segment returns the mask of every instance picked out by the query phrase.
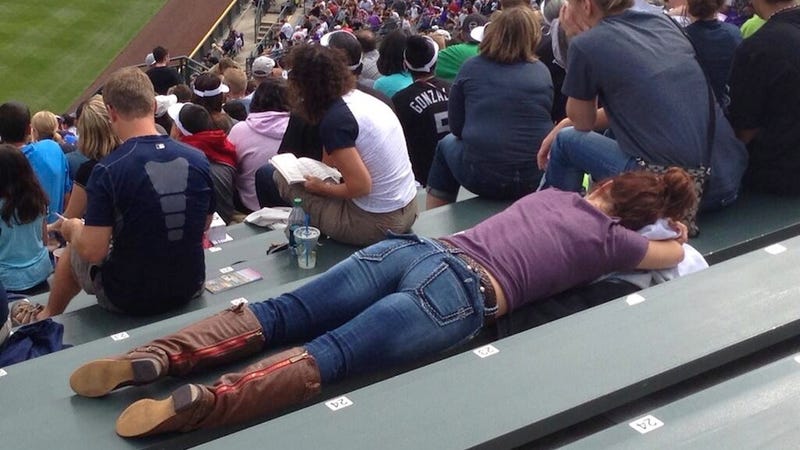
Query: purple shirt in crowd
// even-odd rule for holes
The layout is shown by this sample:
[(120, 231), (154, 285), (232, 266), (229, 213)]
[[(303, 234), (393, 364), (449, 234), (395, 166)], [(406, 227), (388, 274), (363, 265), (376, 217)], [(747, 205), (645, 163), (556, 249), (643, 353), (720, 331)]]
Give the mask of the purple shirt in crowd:
[(637, 233), (625, 228), (575, 193), (549, 189), (523, 197), (504, 211), (468, 230), (442, 238), (463, 250), (486, 267), (495, 277), (503, 290), (510, 312), (530, 302), (545, 298), (575, 286), (592, 281), (607, 273), (634, 269), (643, 260), (649, 241)]

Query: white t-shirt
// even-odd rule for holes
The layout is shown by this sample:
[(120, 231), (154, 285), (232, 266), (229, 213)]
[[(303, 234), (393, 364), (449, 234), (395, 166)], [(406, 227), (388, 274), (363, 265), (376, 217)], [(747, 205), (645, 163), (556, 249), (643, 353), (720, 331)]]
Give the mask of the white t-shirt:
[(363, 210), (375, 213), (384, 213), (394, 211), (405, 206), (416, 197), (415, 181), (401, 124), (392, 110), (383, 102), (368, 94), (357, 90), (353, 90), (335, 102), (326, 113), (320, 123), (320, 136), (323, 147), (328, 154), (340, 149), (355, 147), (369, 172), (372, 182), (372, 189), (368, 195), (353, 199), (354, 203)]

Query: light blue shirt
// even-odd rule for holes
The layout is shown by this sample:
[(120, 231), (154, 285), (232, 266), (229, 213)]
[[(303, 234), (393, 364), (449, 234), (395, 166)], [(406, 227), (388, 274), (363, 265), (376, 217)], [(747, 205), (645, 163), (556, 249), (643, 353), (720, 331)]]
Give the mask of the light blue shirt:
[(412, 84), (413, 80), (409, 72), (403, 72), (386, 76), (382, 76), (374, 82), (373, 88), (385, 94), (390, 98), (394, 96), (396, 93)]
[(71, 191), (72, 183), (69, 173), (69, 166), (66, 158), (60, 146), (54, 140), (46, 139), (22, 147), (21, 151), (29, 161), (42, 187), (47, 194), (50, 201), (48, 223), (55, 222), (58, 218), (56, 213), (63, 213), (65, 206), (64, 202), (66, 193)]
[[(27, 224), (18, 224), (16, 219), (12, 217), (10, 226), (0, 218), (0, 280), (5, 288), (10, 291), (19, 291), (31, 288), (44, 281), (49, 275), (53, 269), (48, 253), (43, 242), (43, 225), (44, 215)], [(0, 199), (0, 210), (5, 202)]]

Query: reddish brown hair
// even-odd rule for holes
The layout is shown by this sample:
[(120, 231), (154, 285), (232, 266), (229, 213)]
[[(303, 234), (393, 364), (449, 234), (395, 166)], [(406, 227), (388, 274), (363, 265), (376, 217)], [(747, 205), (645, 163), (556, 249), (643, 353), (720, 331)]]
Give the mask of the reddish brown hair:
[(677, 221), (684, 218), (688, 212), (697, 206), (698, 200), (694, 181), (686, 171), (678, 167), (671, 167), (662, 176), (648, 171), (636, 171), (624, 173), (610, 179), (612, 182), (606, 198), (612, 205), (610, 215), (620, 218), (620, 223), (627, 228), (636, 230), (653, 223), (660, 218), (669, 218)]

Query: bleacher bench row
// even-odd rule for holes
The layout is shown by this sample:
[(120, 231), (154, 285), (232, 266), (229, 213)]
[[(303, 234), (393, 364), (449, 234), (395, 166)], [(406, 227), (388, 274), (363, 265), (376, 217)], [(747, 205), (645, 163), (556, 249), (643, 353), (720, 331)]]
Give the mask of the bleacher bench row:
[[(523, 445), (596, 416), (800, 334), (800, 322), (794, 306), (800, 298), (800, 288), (794, 287), (800, 260), (800, 238), (785, 239), (800, 234), (800, 201), (747, 195), (733, 207), (701, 217), (701, 236), (690, 242), (716, 264), (708, 270), (607, 303), (533, 329), (491, 343), (481, 342), (451, 357), (397, 375), (397, 370), (330, 387), (311, 405), (254, 426), (157, 437), (130, 441), (116, 437), (112, 426), (120, 411), (138, 398), (166, 396), (184, 380), (167, 380), (144, 388), (124, 389), (100, 400), (75, 397), (66, 383), (70, 373), (86, 360), (123, 351), (180, 328), (226, 306), (234, 298), (263, 299), (291, 288), (350, 254), (354, 248), (328, 241), (320, 251), (316, 271), (300, 271), (283, 255), (264, 255), (271, 234), (243, 236), (207, 257), (209, 273), (242, 260), (236, 267), (251, 267), (264, 274), (264, 280), (216, 295), (205, 294), (199, 302), (171, 315), (145, 319), (116, 316), (89, 305), (56, 318), (66, 326), (65, 341), (82, 345), (8, 368), (0, 380), (0, 396), (13, 413), (0, 415), (0, 435), (17, 448), (41, 448), (44, 443), (58, 443), (61, 448), (95, 447), (100, 448), (185, 447), (207, 442), (205, 447), (336, 448), (504, 448)], [(464, 229), (503, 208), (505, 204), (475, 198), (423, 213), (413, 230), (421, 235), (438, 236)], [(645, 441), (670, 427), (657, 410), (651, 415), (666, 424), (657, 428), (657, 421), (642, 423), (653, 430), (643, 434), (624, 423), (636, 437), (620, 436), (616, 427), (586, 438), (641, 448), (664, 448), (663, 441)], [(191, 379), (209, 383), (227, 367)], [(684, 441), (690, 442), (687, 432), (703, 428), (685, 426)], [(762, 248), (782, 240), (779, 246)], [(596, 448), (589, 439), (586, 448)]]

